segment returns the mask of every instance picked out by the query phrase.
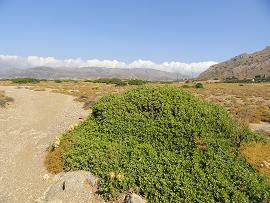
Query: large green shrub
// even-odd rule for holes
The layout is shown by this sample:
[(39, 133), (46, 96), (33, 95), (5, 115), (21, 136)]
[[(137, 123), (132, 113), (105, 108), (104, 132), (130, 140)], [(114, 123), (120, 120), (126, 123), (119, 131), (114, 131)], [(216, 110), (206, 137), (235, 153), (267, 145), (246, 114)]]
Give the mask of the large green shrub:
[(235, 124), (225, 109), (217, 105), (211, 104), (198, 99), (183, 90), (175, 88), (151, 88), (143, 87), (131, 90), (123, 94), (106, 96), (94, 105), (92, 115), (72, 132), (62, 137), (62, 143), (66, 144), (68, 139), (70, 147), (66, 147), (62, 156), (67, 170), (88, 170), (101, 178), (99, 192), (102, 196), (109, 199), (124, 191), (131, 189), (144, 196), (151, 202), (256, 202), (269, 201), (269, 193), (270, 189), (265, 178), (254, 169), (239, 153), (239, 146), (243, 140), (257, 139), (256, 135), (245, 129), (239, 129)]

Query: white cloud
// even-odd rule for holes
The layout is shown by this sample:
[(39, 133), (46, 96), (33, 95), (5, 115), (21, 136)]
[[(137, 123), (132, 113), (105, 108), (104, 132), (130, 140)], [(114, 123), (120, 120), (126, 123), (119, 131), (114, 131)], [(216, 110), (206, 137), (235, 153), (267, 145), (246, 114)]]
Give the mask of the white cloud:
[(202, 72), (208, 68), (212, 65), (218, 63), (213, 61), (199, 62), (189, 63), (185, 63), (174, 61), (168, 62), (158, 63), (148, 60), (136, 60), (130, 63), (126, 63), (121, 61), (115, 60), (100, 60), (96, 59), (86, 60), (82, 60), (81, 58), (77, 58), (63, 59), (63, 60), (52, 57), (45, 57), (31, 56), (25, 57), (4, 55), (0, 55), (0, 68), (3, 67), (7, 68), (11, 67), (20, 68), (24, 68), (42, 66), (46, 66), (56, 68), (64, 67), (65, 68), (93, 67), (121, 68), (149, 68), (158, 70), (171, 72), (175, 72), (186, 75), (191, 75), (195, 76)]

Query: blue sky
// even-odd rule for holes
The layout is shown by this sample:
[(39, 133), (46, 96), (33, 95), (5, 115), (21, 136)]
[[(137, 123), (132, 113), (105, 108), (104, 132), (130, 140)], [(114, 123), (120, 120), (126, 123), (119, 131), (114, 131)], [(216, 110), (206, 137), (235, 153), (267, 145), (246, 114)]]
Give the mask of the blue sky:
[(0, 55), (14, 55), (24, 57), (31, 56), (54, 57), (60, 59), (74, 58), (108, 60), (117, 60), (129, 63), (137, 59), (149, 60), (159, 63), (166, 61), (176, 61), (189, 63), (203, 61), (222, 61), (244, 52), (252, 52), (261, 49), (270, 44), (270, 0), (164, 0), (32, 0), (0, 0)]

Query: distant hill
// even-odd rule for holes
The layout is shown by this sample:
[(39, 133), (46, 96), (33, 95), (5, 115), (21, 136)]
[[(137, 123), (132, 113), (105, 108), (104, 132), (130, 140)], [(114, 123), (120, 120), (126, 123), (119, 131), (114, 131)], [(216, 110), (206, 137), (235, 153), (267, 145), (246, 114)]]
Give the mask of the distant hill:
[(9, 78), (24, 77), (28, 77), (42, 79), (85, 79), (106, 78), (110, 78), (114, 77), (122, 79), (133, 79), (154, 80), (152, 81), (159, 80), (174, 80), (187, 78), (187, 76), (182, 75), (178, 73), (174, 73), (156, 70), (152, 69), (136, 68), (130, 69), (110, 68), (94, 67), (72, 68), (61, 68), (39, 67), (24, 69), (10, 68), (0, 68), (0, 78)]
[(270, 46), (269, 46), (264, 49), (260, 51), (250, 54), (245, 53), (235, 57), (229, 60), (212, 66), (198, 76), (198, 79), (206, 80), (211, 79), (220, 79), (222, 80), (231, 77), (235, 77), (239, 79), (252, 78), (253, 78), (257, 75), (263, 75), (270, 76)]

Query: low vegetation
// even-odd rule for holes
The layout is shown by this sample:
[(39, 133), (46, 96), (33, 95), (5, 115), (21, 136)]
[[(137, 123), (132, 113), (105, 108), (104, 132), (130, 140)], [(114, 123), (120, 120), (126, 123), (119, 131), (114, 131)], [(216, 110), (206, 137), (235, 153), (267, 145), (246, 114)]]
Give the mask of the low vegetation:
[(14, 100), (14, 99), (5, 95), (4, 91), (0, 91), (0, 107), (6, 107), (7, 104), (13, 102)]
[(132, 79), (130, 80), (129, 80), (126, 82), (130, 85), (142, 85), (148, 83), (148, 81), (136, 79)]
[(224, 80), (225, 83), (255, 83), (270, 82), (270, 76), (260, 75), (255, 76), (254, 78), (244, 79), (239, 79), (235, 77), (229, 77)]
[(14, 83), (21, 84), (33, 83), (33, 84), (41, 82), (40, 81), (40, 80), (33, 78), (14, 78), (16, 79), (12, 79), (10, 80)]
[[(190, 88), (184, 89), (187, 91), (205, 100), (215, 103), (223, 105), (231, 114), (235, 118), (240, 122), (247, 126), (251, 123), (258, 123), (262, 121), (270, 123), (270, 83), (227, 83), (205, 82), (201, 82), (204, 88), (194, 88), (195, 81), (188, 81), (187, 83), (170, 81), (170, 82), (150, 82), (144, 85), (146, 86), (155, 87), (170, 86), (179, 88), (185, 85)], [(98, 83), (69, 80), (61, 80), (61, 83), (56, 83), (53, 81), (44, 81), (42, 80), (38, 83), (15, 84), (20, 87), (27, 86), (26, 88), (37, 91), (48, 89), (50, 89), (54, 92), (61, 93), (74, 96), (77, 101), (83, 102), (85, 108), (91, 108), (93, 104), (105, 95), (125, 92), (130, 89), (137, 88), (133, 85), (119, 86), (103, 83)], [(269, 142), (264, 145), (255, 142), (253, 145), (248, 145), (244, 148), (247, 153), (243, 153), (244, 157), (256, 168), (268, 176), (269, 181), (270, 179), (270, 173), (266, 171), (266, 168), (262, 168), (259, 163), (266, 161), (270, 164), (270, 160), (264, 157), (269, 157), (270, 153), (266, 148), (270, 146)], [(57, 171), (63, 170), (63, 163), (59, 162), (61, 153), (57, 152), (53, 153), (48, 163), (47, 167)], [(9, 80), (1, 80), (0, 85), (16, 85)], [(260, 132), (266, 136), (270, 136), (270, 132), (260, 128)], [(258, 152), (262, 151), (264, 152), (263, 156), (258, 156)]]
[[(225, 106), (238, 121), (247, 125), (250, 123), (258, 123), (262, 121), (266, 122), (270, 122), (270, 84), (268, 83), (245, 84), (233, 83), (214, 83), (208, 84), (204, 83), (204, 88), (200, 89), (193, 88), (189, 88), (186, 90), (206, 100)], [(185, 85), (189, 87), (191, 86)]]
[(117, 86), (135, 85), (142, 85), (148, 83), (148, 81), (141, 80), (137, 79), (124, 80), (116, 78), (99, 78), (101, 79), (91, 80), (86, 80), (86, 82), (99, 83), (111, 84), (115, 84)]
[(204, 88), (204, 87), (202, 83), (195, 83), (197, 84), (192, 84), (190, 85), (186, 84), (182, 85), (182, 88), (198, 88), (196, 89)]
[(195, 88), (203, 88), (203, 84), (201, 83), (196, 83), (195, 86)]
[(55, 148), (51, 147), (49, 147), (48, 152), (46, 155), (44, 163), (47, 169), (50, 173), (55, 174), (62, 172), (64, 168), (64, 163), (62, 159), (61, 160), (61, 155), (62, 149), (59, 147)]
[(260, 140), (260, 136), (244, 128), (238, 127), (224, 108), (218, 105), (208, 103), (195, 97), (179, 88), (165, 87), (161, 88), (143, 87), (134, 89), (122, 94), (112, 95), (103, 97), (92, 107), (93, 111), (92, 115), (80, 125), (63, 136), (61, 143), (62, 157), (64, 161), (66, 170), (88, 170), (101, 178), (99, 192), (104, 198), (111, 199), (123, 191), (132, 190), (146, 197), (150, 202), (270, 202), (270, 188), (265, 177), (247, 162), (240, 152), (240, 147), (246, 142)]

